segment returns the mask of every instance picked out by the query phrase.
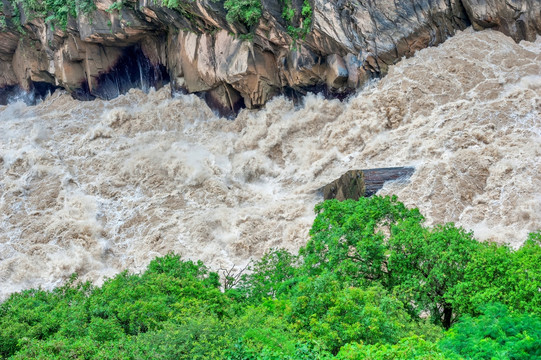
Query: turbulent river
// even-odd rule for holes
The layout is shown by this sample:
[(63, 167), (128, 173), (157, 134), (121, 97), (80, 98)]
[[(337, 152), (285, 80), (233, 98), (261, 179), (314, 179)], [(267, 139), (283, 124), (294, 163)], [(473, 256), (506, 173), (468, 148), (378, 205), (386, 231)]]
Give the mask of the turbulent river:
[(136, 89), (111, 101), (80, 102), (59, 91), (35, 107), (17, 103), (0, 108), (0, 299), (17, 290), (40, 286), (48, 289), (63, 282), (73, 271), (98, 284), (122, 270), (141, 271), (152, 258), (173, 251), (193, 260), (201, 259), (214, 270), (244, 265), (270, 248), (284, 247), (294, 252), (307, 241), (315, 204), (323, 199), (317, 189), (349, 170), (397, 166), (414, 166), (416, 171), (408, 183), (388, 184), (378, 194), (395, 194), (409, 206), (419, 207), (429, 224), (452, 221), (475, 233), (476, 238), (520, 245), (531, 231), (541, 228), (541, 37), (534, 43), (517, 43), (497, 32), (466, 30), (436, 48), (426, 49), (392, 67), (386, 77), (343, 102), (309, 94), (299, 106), (280, 96), (258, 111), (243, 110), (235, 121), (218, 118), (196, 95), (171, 96), (168, 88), (146, 94)]

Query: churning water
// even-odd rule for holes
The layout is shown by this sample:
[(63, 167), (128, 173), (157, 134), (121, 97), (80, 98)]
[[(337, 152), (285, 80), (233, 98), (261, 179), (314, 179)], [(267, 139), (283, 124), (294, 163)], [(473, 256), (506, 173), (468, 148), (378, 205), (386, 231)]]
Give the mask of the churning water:
[(541, 228), (541, 41), (517, 44), (497, 31), (473, 32), (468, 29), (436, 48), (426, 49), (392, 67), (387, 76), (343, 103), (311, 94), (300, 107), (279, 96), (258, 111), (243, 111), (235, 121), (218, 118), (194, 95), (171, 97), (168, 88), (146, 94), (136, 89), (111, 101), (80, 102), (58, 92), (32, 108), (19, 102), (0, 109), (0, 299), (15, 291), (40, 285), (47, 289), (64, 281), (73, 272), (98, 283), (124, 269), (139, 271), (155, 256), (173, 251), (192, 259), (201, 259), (213, 269), (243, 264), (272, 247), (283, 247), (295, 251), (307, 241), (315, 204), (322, 199), (316, 190), (350, 169), (414, 165), (416, 171), (409, 183), (386, 186), (379, 194), (396, 193), (406, 205), (419, 207), (430, 223), (454, 221), (482, 239), (521, 245), (529, 232)]

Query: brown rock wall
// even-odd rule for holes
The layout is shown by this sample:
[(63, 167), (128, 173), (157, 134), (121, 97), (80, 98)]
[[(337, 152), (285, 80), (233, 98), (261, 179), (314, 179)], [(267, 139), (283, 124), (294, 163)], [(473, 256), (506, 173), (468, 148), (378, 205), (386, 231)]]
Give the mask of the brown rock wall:
[[(316, 86), (325, 86), (334, 92), (347, 92), (360, 86), (372, 77), (384, 75), (389, 66), (423, 48), (439, 44), (458, 30), (473, 24), (476, 29), (494, 28), (511, 36), (515, 41), (532, 40), (541, 32), (541, 2), (534, 0), (454, 0), (372, 1), (349, 0), (337, 1), (312, 0), (312, 27), (305, 39), (293, 39), (287, 31), (288, 23), (281, 17), (281, 2), (274, 0), (262, 0), (263, 12), (259, 23), (249, 28), (241, 22), (228, 22), (222, 1), (204, 0), (182, 3), (179, 9), (169, 9), (149, 0), (126, 0), (120, 9), (108, 12), (113, 0), (96, 0), (97, 10), (69, 21), (65, 32), (44, 24), (42, 19), (23, 19), (24, 34), (19, 33), (10, 19), (9, 6), (5, 7), (8, 28), (0, 31), (0, 87), (18, 84), (27, 90), (32, 82), (47, 82), (74, 92), (88, 91), (92, 94), (100, 85), (98, 79), (112, 69), (128, 47), (138, 46), (153, 65), (164, 64), (175, 87), (183, 87), (190, 92), (211, 92), (210, 98), (227, 108), (242, 99), (249, 108), (260, 106), (285, 88), (301, 91)], [(297, 16), (291, 21), (294, 26), (300, 26), (302, 1), (293, 1)], [(242, 40), (240, 35), (252, 33), (251, 40)]]
[(497, 0), (464, 0), (463, 3), (468, 16), (472, 23), (473, 27), (477, 30), (488, 28), (492, 28), (512, 37), (516, 41), (525, 40), (534, 41), (537, 35), (541, 33), (541, 2), (538, 0), (509, 0), (505, 1)]

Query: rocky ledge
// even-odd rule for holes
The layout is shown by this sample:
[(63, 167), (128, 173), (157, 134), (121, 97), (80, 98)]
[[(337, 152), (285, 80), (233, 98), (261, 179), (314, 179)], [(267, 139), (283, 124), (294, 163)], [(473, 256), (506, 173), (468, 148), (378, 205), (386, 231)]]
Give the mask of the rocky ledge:
[(439, 44), (459, 30), (472, 26), (476, 29), (492, 28), (511, 36), (515, 41), (532, 40), (541, 32), (541, 2), (537, 0), (413, 0), (409, 1), (319, 0), (125, 0), (114, 2), (110, 0), (67, 0), (65, 8), (47, 9), (45, 0), (0, 0), (0, 101), (7, 101), (9, 92), (48, 87), (61, 87), (80, 99), (111, 98), (133, 86), (158, 86), (170, 80), (174, 88), (204, 95), (208, 102), (218, 108), (234, 111), (241, 107), (258, 108), (276, 94), (296, 95), (315, 90), (324, 90), (327, 94), (339, 96), (358, 88), (369, 79), (385, 75), (389, 66), (423, 48)]

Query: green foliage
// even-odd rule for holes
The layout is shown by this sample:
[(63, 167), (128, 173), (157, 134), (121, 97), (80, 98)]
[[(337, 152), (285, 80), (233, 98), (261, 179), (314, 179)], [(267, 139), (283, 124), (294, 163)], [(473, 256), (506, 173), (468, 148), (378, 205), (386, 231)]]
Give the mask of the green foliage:
[(437, 343), (427, 341), (423, 338), (418, 336), (414, 336), (402, 339), (398, 344), (388, 344), (380, 343), (371, 345), (360, 343), (352, 343), (344, 346), (338, 354), (336, 359), (345, 360), (408, 360), (412, 359), (423, 360), (445, 360), (460, 359), (460, 357), (452, 354), (445, 354), (439, 347)]
[(260, 0), (226, 0), (224, 3), (224, 8), (228, 11), (226, 16), (228, 21), (233, 22), (238, 21), (244, 24), (248, 27), (255, 25), (261, 17), (262, 13), (262, 5)]
[(507, 308), (501, 304), (491, 304), (480, 308), (481, 316), (475, 317), (465, 316), (449, 330), (445, 338), (441, 342), (441, 347), (449, 352), (458, 354), (468, 359), (509, 359), (516, 360), (541, 359), (541, 317), (534, 315), (509, 313)]
[(390, 295), (380, 286), (365, 288), (347, 287), (331, 273), (327, 273), (297, 284), (291, 303), (286, 312), (288, 319), (299, 333), (307, 339), (319, 342), (324, 349), (336, 354), (344, 344), (355, 342), (363, 342), (371, 344), (380, 343), (396, 343), (399, 339), (412, 334), (417, 330), (427, 330), (424, 326), (420, 326), (411, 319), (404, 309), (404, 304), (396, 298)]
[(371, 198), (362, 198), (358, 201), (348, 200), (342, 202), (335, 200), (329, 200), (315, 206), (315, 211), (317, 215), (310, 232), (311, 238), (306, 245), (300, 252), (304, 259), (304, 267), (306, 272), (311, 275), (316, 275), (326, 271), (332, 271), (343, 279), (350, 279), (356, 284), (366, 284), (376, 280), (387, 281), (385, 272), (387, 244), (384, 231), (390, 232), (391, 226), (398, 221), (408, 218), (420, 223), (424, 220), (417, 209), (409, 210), (394, 197), (373, 197)]
[(405, 303), (412, 304), (409, 308), (411, 312), (429, 311), (436, 321), (440, 321), (447, 329), (460, 313), (453, 307), (449, 297), (450, 290), (463, 280), (466, 266), (470, 262), (472, 254), (478, 249), (479, 243), (473, 238), (471, 233), (467, 233), (462, 229), (449, 224), (428, 229), (421, 226), (416, 220), (409, 219), (396, 225), (393, 229), (388, 241), (389, 247), (389, 255), (387, 263), (389, 286), (400, 294)]
[(106, 12), (112, 13), (115, 11), (120, 11), (123, 7), (124, 4), (123, 1), (115, 1), (117, 2), (113, 2), (106, 10)]
[[(87, 283), (74, 286), (76, 277), (72, 277), (63, 287), (58, 288), (51, 292), (40, 290), (30, 290), (14, 294), (4, 303), (0, 305), (0, 356), (9, 356), (22, 348), (22, 339), (46, 339), (57, 333), (67, 333), (86, 334), (86, 330), (78, 326), (81, 314), (81, 309), (85, 307), (87, 302), (87, 293), (92, 290), (92, 286)], [(72, 324), (71, 330), (66, 328)]]
[(239, 335), (236, 330), (230, 323), (211, 316), (203, 316), (193, 313), (186, 315), (182, 321), (178, 323), (166, 322), (161, 330), (140, 335), (138, 340), (140, 348), (144, 349), (146, 353), (146, 358), (159, 359), (216, 359), (225, 358), (226, 351)]
[(75, 18), (81, 14), (87, 14), (95, 10), (96, 8), (93, 0), (10, 0), (12, 6), (14, 10), (12, 16), (12, 20), (15, 25), (21, 25), (19, 6), (21, 6), (24, 12), (24, 14), (28, 19), (43, 18), (46, 23), (50, 23), (53, 27), (57, 26), (64, 30), (67, 28), (68, 18)]
[[(282, 18), (286, 21), (288, 34), (292, 37), (295, 42), (300, 39), (304, 39), (310, 30), (312, 19), (312, 8), (310, 4), (309, 0), (304, 0), (299, 16), (294, 8), (291, 0), (282, 0), (283, 5), (282, 12)], [(297, 20), (298, 27), (293, 25)]]
[(180, 6), (180, 1), (178, 0), (162, 0), (162, 5), (168, 8), (174, 9)]
[(4, 12), (4, 6), (3, 1), (0, 1), (0, 31), (1, 31), (7, 27), (6, 18)]
[(287, 251), (282, 249), (268, 251), (259, 261), (255, 262), (253, 266), (249, 268), (250, 274), (244, 276), (237, 291), (257, 303), (266, 298), (275, 298), (276, 296), (287, 292), (296, 280), (298, 258)]
[(321, 360), (334, 359), (333, 355), (321, 349), (320, 348), (317, 343), (299, 343), (295, 344), (294, 351), (290, 353), (286, 353), (280, 349), (276, 350), (272, 350), (268, 348), (264, 348), (260, 350), (255, 350), (248, 347), (243, 341), (239, 341), (234, 345), (234, 349), (229, 353), (228, 360)]
[(447, 329), (458, 314), (453, 308), (449, 299), (449, 291), (464, 279), (465, 267), (469, 262), (472, 254), (479, 246), (470, 234), (452, 224), (427, 228), (423, 226), (424, 219), (417, 209), (409, 210), (394, 197), (361, 198), (357, 201), (348, 200), (341, 202), (333, 200), (315, 206), (317, 215), (310, 233), (312, 237), (302, 252), (307, 273), (317, 274), (323, 271), (334, 271), (342, 280), (355, 285), (365, 285), (377, 280), (390, 291), (396, 291), (412, 313), (430, 312), (435, 321), (441, 322)]
[[(204, 32), (208, 34), (211, 34), (217, 30), (217, 27), (205, 21), (200, 16), (197, 9), (197, 5), (194, 0), (152, 0), (155, 4), (159, 4), (170, 9), (177, 11), (190, 25), (186, 27), (182, 27), (182, 30), (188, 32)], [(174, 28), (170, 31), (179, 32), (179, 28)], [(210, 0), (217, 3), (220, 0)]]
[(282, 0), (283, 4), (282, 16), (286, 21), (290, 23), (293, 21), (295, 14), (291, 0)]
[[(32, 290), (13, 295), (10, 299), (0, 306), (0, 355), (7, 357), (22, 349), (21, 339), (47, 340), (54, 338), (76, 339), (86, 337), (97, 342), (118, 340), (125, 337), (162, 329), (166, 322), (181, 323), (185, 320), (186, 314), (204, 314), (220, 319), (225, 316), (229, 308), (229, 300), (219, 289), (218, 275), (209, 271), (202, 263), (194, 263), (190, 261), (181, 261), (179, 256), (170, 254), (152, 261), (143, 275), (130, 275), (124, 272), (109, 280), (100, 288), (94, 288), (88, 284), (74, 285), (76, 277), (62, 287), (51, 292)], [(35, 344), (34, 348), (42, 346), (49, 346), (45, 344)], [(55, 339), (52, 343), (58, 345)]]
[[(316, 206), (316, 216), (309, 241), (298, 257), (282, 249), (272, 250), (253, 263), (246, 275), (225, 273), (223, 292), (218, 274), (209, 270), (202, 262), (183, 261), (178, 255), (170, 254), (154, 259), (143, 274), (121, 273), (98, 287), (78, 282), (75, 275), (63, 286), (51, 291), (29, 290), (14, 294), (0, 306), (0, 359), (262, 359), (382, 359), (541, 359), (541, 290), (541, 232), (532, 233), (522, 248), (513, 250), (505, 246), (477, 243), (470, 234), (452, 224), (425, 227), (419, 210), (407, 208), (394, 197), (376, 197), (356, 201), (327, 201)], [(500, 302), (480, 308), (486, 302)], [(456, 320), (450, 331), (443, 330)]]
[(188, 280), (193, 282), (200, 281), (204, 287), (217, 289), (220, 285), (218, 273), (210, 272), (206, 266), (200, 261), (195, 263), (191, 261), (181, 261), (180, 256), (173, 254), (169, 254), (165, 256), (154, 260), (148, 265), (148, 272), (144, 275), (160, 274), (164, 274), (171, 277), (179, 279)]
[(277, 309), (283, 309), (282, 304), (267, 304), (255, 307), (248, 307), (238, 319), (236, 326), (238, 328), (242, 328), (241, 335), (228, 352), (230, 359), (272, 359), (291, 358), (297, 353), (297, 344), (299, 337), (290, 327), (288, 323)]
[(254, 37), (254, 34), (252, 33), (247, 33), (245, 34), (240, 34), (239, 33), (238, 38), (244, 41), (248, 41), (249, 42), (253, 41)]
[(189, 19), (190, 19), (194, 16), (189, 12), (188, 13), (189, 7), (188, 3), (192, 3), (195, 1), (193, 0), (161, 0), (161, 5), (171, 9), (176, 9), (180, 11), (183, 15)]
[[(307, 35), (310, 30), (312, 19), (312, 9), (309, 0), (304, 0), (300, 13), (294, 8), (291, 0), (281, 0), (282, 4), (282, 18), (286, 21), (288, 34), (295, 40), (302, 39)], [(257, 24), (262, 15), (262, 5), (261, 0), (225, 0), (224, 7), (227, 11), (226, 17), (228, 21), (233, 22), (237, 21), (243, 23), (246, 27), (250, 28)], [(242, 39), (250, 40), (253, 38), (244, 33)], [(295, 22), (299, 26), (294, 26)]]
[(477, 310), (484, 304), (492, 302), (499, 302), (505, 304), (511, 311), (524, 311), (541, 315), (541, 234), (537, 232), (531, 234), (523, 246), (517, 250), (495, 244), (482, 244), (479, 250), (473, 254), (472, 260), (465, 269), (464, 280), (453, 288), (450, 300), (461, 313), (478, 314)]

